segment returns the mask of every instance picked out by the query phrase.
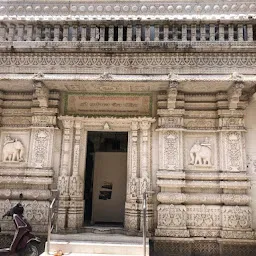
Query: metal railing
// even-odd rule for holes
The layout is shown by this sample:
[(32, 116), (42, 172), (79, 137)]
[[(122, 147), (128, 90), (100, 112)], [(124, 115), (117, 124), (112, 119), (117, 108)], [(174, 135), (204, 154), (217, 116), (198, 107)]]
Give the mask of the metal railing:
[(46, 251), (49, 256), (50, 254), (50, 248), (51, 234), (54, 227), (55, 225), (55, 230), (57, 233), (57, 213), (59, 192), (58, 190), (52, 190), (52, 193), (55, 193), (55, 195), (49, 207), (48, 220), (48, 233), (47, 240)]
[(147, 256), (146, 251), (146, 246), (147, 230), (147, 224), (146, 226), (147, 220), (146, 222), (147, 218), (147, 213), (146, 215), (147, 209), (147, 195), (149, 194), (153, 194), (156, 192), (152, 191), (145, 191), (143, 194), (143, 256)]

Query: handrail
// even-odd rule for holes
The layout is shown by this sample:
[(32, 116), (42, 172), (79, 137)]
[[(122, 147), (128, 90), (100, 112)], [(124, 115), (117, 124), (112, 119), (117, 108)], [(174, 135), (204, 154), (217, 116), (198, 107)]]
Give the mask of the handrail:
[(145, 191), (143, 194), (143, 256), (147, 256), (146, 253), (146, 240), (147, 236), (146, 231), (146, 211), (147, 199), (147, 195), (149, 194), (153, 194), (156, 192), (152, 191)]
[[(57, 190), (52, 190), (53, 193), (56, 192), (56, 196), (53, 199), (49, 207), (48, 218), (48, 231), (47, 242), (46, 251), (49, 256), (50, 254), (50, 247), (51, 233), (54, 227), (54, 219), (56, 222), (55, 216), (54, 207), (57, 202), (58, 197), (59, 195), (59, 191)], [(56, 227), (56, 232), (57, 230), (57, 224)]]

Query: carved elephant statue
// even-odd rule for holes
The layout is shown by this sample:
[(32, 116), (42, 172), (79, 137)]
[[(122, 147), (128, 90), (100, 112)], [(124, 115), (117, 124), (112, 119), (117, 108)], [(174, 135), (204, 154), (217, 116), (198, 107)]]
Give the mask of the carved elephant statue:
[(195, 159), (194, 164), (199, 165), (211, 165), (211, 155), (212, 153), (210, 148), (206, 146), (201, 145), (200, 150), (196, 152), (195, 153)]
[(17, 141), (6, 143), (3, 147), (3, 161), (23, 161), (24, 159), (24, 147), (22, 143), (20, 141), (16, 140)]

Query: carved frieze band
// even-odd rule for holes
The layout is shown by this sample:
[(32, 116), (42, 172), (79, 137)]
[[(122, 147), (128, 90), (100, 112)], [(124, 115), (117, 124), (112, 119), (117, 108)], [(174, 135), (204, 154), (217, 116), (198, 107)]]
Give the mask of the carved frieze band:
[[(205, 54), (201, 53), (175, 53), (127, 54), (114, 54), (110, 56), (106, 56), (92, 53), (82, 54), (74, 54), (40, 53), (35, 54), (31, 53), (23, 54), (22, 53), (12, 54), (3, 53), (0, 62), (0, 72), (5, 73), (35, 73), (39, 71), (53, 74), (57, 68), (59, 73), (102, 73), (102, 66), (108, 66), (109, 73), (130, 74), (146, 74), (150, 73), (159, 74), (168, 74), (172, 70), (177, 73), (193, 73), (197, 72), (204, 73), (223, 73), (223, 68), (230, 74), (235, 69), (239, 72), (246, 74), (254, 74), (254, 68), (256, 64), (256, 54), (252, 53), (220, 53), (209, 53)], [(130, 68), (132, 65), (133, 69)]]

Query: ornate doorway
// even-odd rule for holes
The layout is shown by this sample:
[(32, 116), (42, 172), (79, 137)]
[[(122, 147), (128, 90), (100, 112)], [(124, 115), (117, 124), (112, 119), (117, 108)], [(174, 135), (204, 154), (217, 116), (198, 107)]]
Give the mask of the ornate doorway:
[(85, 215), (84, 213), (85, 226), (94, 224), (113, 225), (123, 226), (124, 220), (124, 214), (126, 193), (127, 171), (127, 156), (128, 134), (127, 132), (92, 132), (88, 132), (85, 177), (84, 197), (85, 199)]
[[(64, 229), (77, 230), (84, 226), (84, 193), (86, 158), (86, 146), (88, 142), (89, 132), (128, 132), (127, 159), (126, 196), (125, 201), (124, 228), (127, 232), (131, 232), (135, 233), (140, 231), (142, 220), (142, 199), (144, 190), (151, 190), (152, 185), (151, 176), (151, 126), (155, 119), (148, 117), (139, 118), (91, 117), (84, 117), (62, 116), (59, 119), (63, 125), (62, 157), (60, 171), (58, 179), (58, 187), (60, 191), (60, 204), (58, 217), (60, 229)], [(153, 222), (153, 209), (151, 200), (149, 197), (147, 211), (148, 228), (151, 229)]]

